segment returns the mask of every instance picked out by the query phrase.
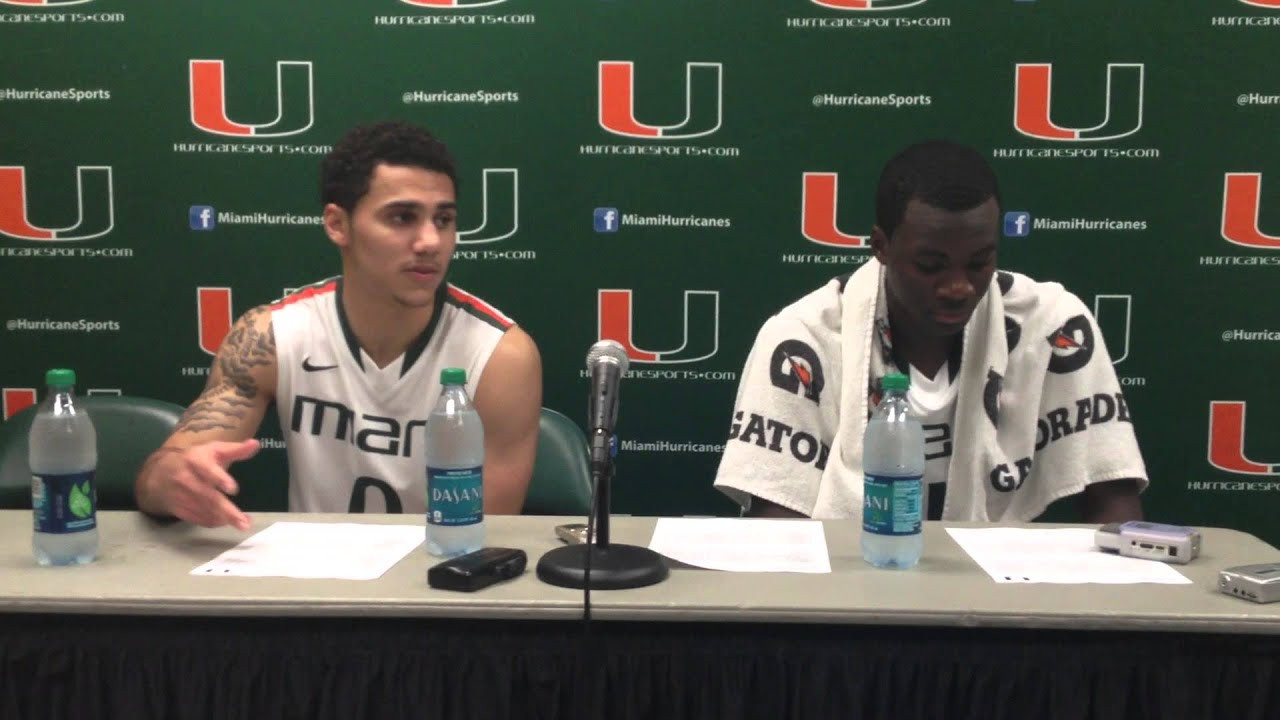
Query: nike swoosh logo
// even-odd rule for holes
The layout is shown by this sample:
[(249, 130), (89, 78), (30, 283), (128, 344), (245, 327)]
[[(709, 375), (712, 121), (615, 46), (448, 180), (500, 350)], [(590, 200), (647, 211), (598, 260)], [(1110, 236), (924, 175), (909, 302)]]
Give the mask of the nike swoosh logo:
[(337, 368), (338, 364), (320, 366), (311, 364), (309, 357), (303, 359), (302, 366), (303, 370), (309, 372), (313, 372), (327, 370)]

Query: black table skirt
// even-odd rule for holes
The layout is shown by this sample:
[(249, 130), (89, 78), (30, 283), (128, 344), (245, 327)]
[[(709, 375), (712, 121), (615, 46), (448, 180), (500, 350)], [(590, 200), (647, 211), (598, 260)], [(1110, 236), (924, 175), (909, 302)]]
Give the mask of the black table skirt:
[(539, 719), (826, 718), (962, 719), (1265, 720), (1280, 718), (1280, 638), (1191, 634), (744, 624), (593, 622), (588, 636), (579, 623), (516, 621), (180, 618), (9, 614), (0, 617), (0, 719), (255, 720), (283, 718)]

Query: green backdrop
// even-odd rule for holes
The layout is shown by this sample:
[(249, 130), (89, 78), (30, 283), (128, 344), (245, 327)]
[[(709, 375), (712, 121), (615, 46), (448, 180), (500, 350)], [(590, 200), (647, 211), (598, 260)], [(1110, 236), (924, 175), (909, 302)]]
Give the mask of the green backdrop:
[[(235, 314), (339, 270), (337, 254), (318, 227), (317, 161), (342, 132), (356, 122), (398, 117), (425, 124), (447, 141), (459, 157), (463, 236), (451, 279), (514, 316), (538, 341), (545, 363), (545, 404), (580, 420), (586, 412), (585, 349), (605, 335), (631, 347), (633, 372), (623, 385), (615, 511), (638, 514), (726, 514), (733, 507), (710, 488), (742, 362), (759, 324), (774, 310), (865, 260), (875, 176), (890, 154), (913, 140), (946, 135), (987, 151), (1001, 177), (1006, 215), (1001, 266), (1065, 283), (1095, 309), (1126, 391), (1153, 484), (1144, 501), (1150, 518), (1171, 522), (1238, 527), (1279, 543), (1280, 411), (1268, 380), (1280, 347), (1275, 286), (1280, 274), (1280, 83), (1277, 79), (1280, 0), (544, 0), (197, 1), (0, 0), (0, 312), (5, 322), (0, 378), (6, 417), (33, 400), (47, 366), (77, 368), (81, 391), (148, 395), (186, 404), (200, 391), (213, 351)], [(245, 474), (279, 474), (284, 452), (271, 442)]]

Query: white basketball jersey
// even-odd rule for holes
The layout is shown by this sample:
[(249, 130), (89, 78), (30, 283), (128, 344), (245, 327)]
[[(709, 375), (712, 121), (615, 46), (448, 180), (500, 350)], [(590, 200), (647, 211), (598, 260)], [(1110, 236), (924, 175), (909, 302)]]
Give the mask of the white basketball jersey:
[(921, 422), (925, 437), (926, 468), (923, 479), (926, 484), (945, 483), (948, 479), (950, 458), (953, 452), (952, 432), (959, 384), (953, 382), (948, 368), (945, 364), (937, 372), (935, 378), (929, 378), (913, 366), (909, 366), (910, 382), (907, 398), (911, 414)]
[(278, 370), (276, 403), (289, 461), (289, 510), (307, 512), (425, 513), (425, 428), (427, 418), (441, 392), (440, 373), (446, 367), (465, 368), (468, 394), (472, 395), (495, 346), (514, 322), (487, 303), (446, 282), (437, 293), (432, 321), (402, 356), (380, 369), (359, 346), (341, 306), (342, 280), (332, 279), (304, 288), (271, 306)]

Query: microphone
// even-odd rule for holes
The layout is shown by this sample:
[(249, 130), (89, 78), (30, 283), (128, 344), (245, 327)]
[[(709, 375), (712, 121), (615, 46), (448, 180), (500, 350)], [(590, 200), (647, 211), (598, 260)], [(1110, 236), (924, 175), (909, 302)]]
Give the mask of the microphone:
[(629, 359), (623, 346), (616, 341), (605, 339), (592, 345), (586, 357), (586, 365), (591, 377), (591, 387), (588, 402), (588, 429), (591, 447), (591, 461), (593, 469), (600, 469), (610, 462), (610, 440), (614, 434), (618, 410), (618, 397), (620, 382), (629, 365)]
[(617, 418), (619, 384), (630, 363), (625, 348), (615, 340), (601, 340), (590, 347), (585, 363), (592, 379), (588, 403), (588, 428), (590, 447), (590, 467), (593, 490), (589, 511), (587, 543), (556, 548), (545, 553), (537, 564), (537, 576), (543, 581), (556, 586), (584, 589), (584, 617), (589, 618), (589, 590), (635, 588), (654, 584), (668, 577), (668, 569), (661, 555), (645, 547), (609, 542), (610, 486), (614, 473), (612, 443)]

